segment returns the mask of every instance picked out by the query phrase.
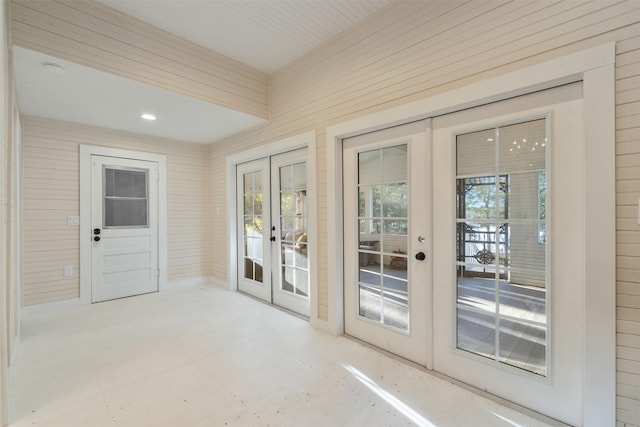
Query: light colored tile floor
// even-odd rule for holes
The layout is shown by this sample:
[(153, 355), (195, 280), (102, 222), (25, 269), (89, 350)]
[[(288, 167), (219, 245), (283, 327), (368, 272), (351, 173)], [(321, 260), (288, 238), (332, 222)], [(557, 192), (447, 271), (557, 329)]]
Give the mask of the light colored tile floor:
[(10, 426), (82, 427), (119, 426), (392, 426), (415, 425), (429, 427), (460, 426), (544, 426), (548, 425), (344, 337), (334, 337), (314, 329), (305, 321), (244, 296), (217, 288), (202, 286), (41, 313), (30, 313), (23, 317), (22, 336), (10, 374)]

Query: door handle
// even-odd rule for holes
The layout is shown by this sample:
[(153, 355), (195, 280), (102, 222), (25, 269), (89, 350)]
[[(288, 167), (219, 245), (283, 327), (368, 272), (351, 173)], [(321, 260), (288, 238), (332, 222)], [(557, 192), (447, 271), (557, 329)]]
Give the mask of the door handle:
[(102, 231), (98, 228), (94, 228), (93, 232), (95, 235), (99, 235), (101, 232)]
[(418, 252), (415, 256), (415, 258), (419, 261), (424, 261), (426, 258), (426, 256), (424, 252)]
[(276, 241), (276, 237), (275, 236), (271, 236), (270, 239), (271, 242), (275, 242)]
[(99, 237), (101, 236), (94, 236), (93, 239), (95, 242), (99, 242), (101, 238)]

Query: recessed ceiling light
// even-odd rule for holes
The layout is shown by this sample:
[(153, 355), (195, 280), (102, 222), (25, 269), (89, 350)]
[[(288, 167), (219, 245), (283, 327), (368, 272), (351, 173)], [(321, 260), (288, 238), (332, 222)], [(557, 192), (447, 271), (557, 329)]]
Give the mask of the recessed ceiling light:
[(156, 120), (156, 116), (152, 114), (148, 113), (145, 113), (141, 115), (141, 118), (149, 121), (153, 121)]
[(44, 69), (52, 73), (59, 74), (63, 74), (67, 71), (64, 68), (57, 64), (53, 63), (43, 63), (42, 65)]

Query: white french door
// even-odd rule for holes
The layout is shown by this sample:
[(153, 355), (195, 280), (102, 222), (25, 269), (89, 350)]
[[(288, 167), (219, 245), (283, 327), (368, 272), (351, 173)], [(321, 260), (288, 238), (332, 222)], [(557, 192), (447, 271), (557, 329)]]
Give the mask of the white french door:
[(238, 290), (308, 317), (310, 306), (310, 275), (308, 233), (307, 170), (306, 165), (307, 149), (301, 149), (237, 165), (237, 183), (238, 241)]
[(581, 425), (584, 355), (585, 236), (583, 214), (575, 210), (585, 205), (582, 84), (575, 83), (537, 93), (343, 140), (344, 242), (344, 307), (345, 333), (474, 386), (572, 425)]
[(97, 302), (152, 292), (158, 291), (159, 276), (158, 271), (158, 164), (154, 162), (93, 155), (91, 159), (92, 169), (92, 210), (92, 222), (91, 235), (82, 237), (91, 240), (92, 302)]
[(430, 204), (430, 165), (429, 120), (406, 125), (344, 140), (343, 165), (344, 189), (344, 269), (345, 333), (363, 340), (422, 365), (428, 366), (429, 319), (431, 315), (430, 282), (432, 264)]
[(271, 158), (272, 209), (271, 217), (273, 221), (272, 228), (272, 257), (273, 303), (309, 317), (310, 285), (310, 271), (308, 237), (308, 218), (306, 149), (278, 155)]

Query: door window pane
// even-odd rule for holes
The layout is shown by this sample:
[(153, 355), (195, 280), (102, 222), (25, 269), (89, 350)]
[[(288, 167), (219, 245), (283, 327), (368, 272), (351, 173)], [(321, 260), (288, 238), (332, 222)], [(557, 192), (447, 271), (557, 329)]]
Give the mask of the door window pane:
[(506, 126), (499, 128), (499, 173), (502, 174), (520, 173), (528, 171), (538, 171), (546, 169), (546, 147), (547, 143), (546, 132), (545, 119), (538, 120)]
[(135, 199), (131, 200), (123, 199), (105, 199), (105, 211), (104, 224), (105, 228), (124, 227), (144, 227), (148, 226), (148, 220), (147, 213), (148, 207), (146, 199)]
[(407, 205), (408, 197), (407, 190), (408, 190), (406, 182), (401, 183), (387, 184), (382, 186), (383, 196), (383, 202), (384, 210), (383, 215), (384, 217), (405, 218), (407, 217)]
[(139, 170), (132, 170), (105, 168), (105, 196), (110, 197), (130, 197), (147, 198), (147, 171)]
[(377, 287), (361, 284), (359, 287), (359, 315), (375, 321), (380, 322), (382, 318), (382, 303), (381, 290)]
[(523, 321), (505, 319), (501, 319), (500, 324), (500, 359), (503, 363), (542, 375), (546, 374), (545, 364), (546, 338), (546, 328), (539, 324), (527, 323)]
[(475, 311), (469, 310), (459, 307), (457, 310), (457, 346), (459, 349), (471, 352), (487, 358), (495, 359), (495, 327), (496, 319), (491, 313), (480, 311)]
[(388, 289), (382, 292), (384, 297), (383, 302), (383, 322), (390, 326), (401, 329), (405, 329), (408, 324), (409, 318), (408, 320), (409, 313), (407, 297), (407, 293), (389, 291)]
[(105, 166), (103, 170), (103, 228), (139, 228), (148, 227), (148, 200), (147, 196), (148, 188), (148, 170), (114, 168)]
[(457, 251), (457, 326), (458, 348), (543, 376), (547, 374), (546, 345), (548, 284), (547, 279), (547, 213), (546, 209), (547, 179), (546, 175), (547, 153), (546, 121), (542, 119), (456, 136), (457, 209), (456, 247)]
[(496, 155), (495, 151), (496, 143), (496, 134), (495, 129), (491, 129), (456, 136), (457, 152), (457, 176), (475, 176), (480, 177), (494, 174), (496, 166)]

